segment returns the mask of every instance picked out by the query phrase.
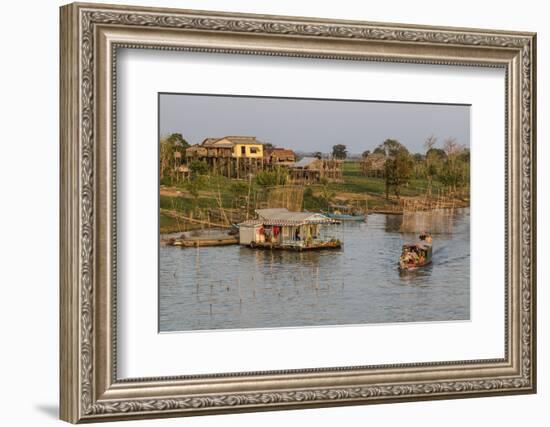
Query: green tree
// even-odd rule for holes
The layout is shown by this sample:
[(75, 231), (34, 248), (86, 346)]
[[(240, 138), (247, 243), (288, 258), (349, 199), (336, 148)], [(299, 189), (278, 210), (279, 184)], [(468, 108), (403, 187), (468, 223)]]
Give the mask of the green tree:
[(402, 150), (408, 151), (405, 146), (398, 141), (394, 139), (387, 139), (375, 149), (375, 153), (384, 154), (388, 157), (394, 157)]
[(326, 178), (322, 178), (320, 181), (321, 189), (320, 193), (319, 198), (323, 206), (324, 207), (328, 210), (334, 198), (335, 194), (334, 190), (330, 187), (329, 182)]
[(185, 148), (189, 147), (189, 143), (184, 139), (181, 133), (173, 133), (167, 137), (167, 141), (177, 147)]
[(189, 167), (192, 176), (204, 175), (207, 174), (208, 170), (208, 165), (206, 162), (198, 160), (194, 160), (190, 162)]
[(403, 145), (401, 148), (390, 157), (387, 158), (384, 165), (385, 169), (386, 198), (389, 199), (390, 188), (393, 187), (395, 195), (399, 198), (401, 193), (401, 189), (404, 184), (408, 183), (413, 169), (413, 161), (407, 149)]
[(432, 148), (426, 152), (426, 157), (430, 156), (435, 160), (440, 161), (444, 161), (447, 157), (447, 156), (444, 150), (439, 148)]
[(441, 169), (445, 161), (447, 156), (444, 150), (439, 148), (434, 148), (435, 142), (435, 137), (432, 144), (428, 139), (425, 145), (427, 149), (425, 157), (425, 161), (426, 165), (425, 170), (426, 179), (428, 180), (428, 191), (431, 195), (433, 184), (433, 180), (439, 176)]
[(278, 167), (272, 170), (264, 170), (258, 173), (255, 178), (257, 184), (262, 187), (270, 187), (280, 185), (284, 185), (288, 180), (288, 174), (287, 170), (283, 168)]
[(337, 144), (333, 146), (332, 150), (332, 154), (335, 159), (346, 159), (348, 154), (346, 145), (342, 144)]
[(421, 178), (425, 176), (426, 176), (426, 164), (425, 157), (423, 154), (419, 153), (414, 153), (411, 157), (413, 161), (413, 174), (415, 178)]
[(432, 134), (425, 140), (424, 145), (426, 150), (425, 163), (425, 174), (428, 181), (428, 193), (431, 194), (432, 190), (433, 177), (437, 174), (436, 162), (436, 158), (431, 154), (437, 142), (437, 138)]
[(384, 173), (386, 193), (386, 197), (388, 200), (390, 189), (393, 187), (395, 195), (399, 198), (402, 186), (408, 182), (413, 170), (414, 162), (406, 147), (397, 140), (389, 138), (375, 148), (374, 153), (386, 155), (386, 160), (384, 164)]
[(445, 152), (446, 158), (439, 172), (439, 180), (445, 185), (455, 190), (468, 184), (469, 184), (469, 150), (460, 145), (455, 138), (450, 137), (445, 140), (443, 150)]
[(174, 158), (174, 146), (166, 138), (160, 139), (160, 151), (159, 155), (160, 169), (159, 167), (160, 175), (160, 179), (164, 178), (167, 174)]
[(192, 197), (192, 202), (193, 210), (196, 210), (198, 207), (198, 203), (200, 196), (200, 191), (204, 188), (205, 184), (205, 177), (201, 175), (193, 175), (190, 180), (185, 183), (185, 187)]
[(176, 169), (181, 163), (181, 159), (185, 157), (185, 150), (189, 145), (180, 133), (174, 133), (160, 139), (159, 161), (160, 163), (159, 171), (161, 180), (165, 178), (172, 180), (176, 175)]

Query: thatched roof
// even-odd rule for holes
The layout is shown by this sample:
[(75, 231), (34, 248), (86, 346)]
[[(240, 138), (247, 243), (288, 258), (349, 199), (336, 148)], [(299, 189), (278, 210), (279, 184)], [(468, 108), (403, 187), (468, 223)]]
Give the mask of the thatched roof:
[(282, 148), (274, 148), (266, 151), (267, 156), (284, 157), (295, 157), (295, 154), (293, 150)]

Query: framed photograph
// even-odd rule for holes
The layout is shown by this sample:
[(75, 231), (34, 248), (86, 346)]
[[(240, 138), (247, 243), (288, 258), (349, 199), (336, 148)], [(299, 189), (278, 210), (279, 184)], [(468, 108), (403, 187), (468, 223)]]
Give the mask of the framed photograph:
[(61, 7), (61, 241), (60, 325), (61, 418), (72, 423), (115, 420), (531, 393), (536, 392), (536, 235), (535, 130), (536, 36), (530, 33), (88, 4), (73, 4)]

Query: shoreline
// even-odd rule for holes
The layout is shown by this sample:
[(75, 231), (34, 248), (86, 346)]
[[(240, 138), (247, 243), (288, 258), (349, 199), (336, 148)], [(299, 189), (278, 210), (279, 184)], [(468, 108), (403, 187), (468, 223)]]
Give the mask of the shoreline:
[[(202, 228), (199, 224), (187, 224), (187, 228), (184, 232), (176, 227), (164, 227), (159, 229), (159, 233), (161, 242), (162, 244), (162, 239), (169, 235), (174, 234), (181, 234), (200, 230), (204, 230), (217, 229), (216, 227)], [(404, 215), (404, 210), (399, 210), (380, 208), (375, 208), (366, 212), (367, 217), (372, 214), (393, 215)], [(436, 210), (462, 209), (469, 208), (471, 204), (462, 202), (453, 207), (444, 207), (432, 209), (419, 210), (415, 212), (428, 212)]]

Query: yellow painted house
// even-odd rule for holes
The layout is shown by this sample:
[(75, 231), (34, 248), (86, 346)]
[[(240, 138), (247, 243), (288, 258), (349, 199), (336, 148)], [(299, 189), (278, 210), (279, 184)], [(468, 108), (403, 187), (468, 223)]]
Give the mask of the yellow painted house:
[(264, 148), (263, 143), (258, 140), (253, 136), (227, 136), (216, 140), (213, 144), (215, 146), (232, 144), (233, 148), (232, 157), (241, 158), (263, 158), (263, 150)]
[(186, 153), (187, 161), (199, 160), (206, 162), (211, 170), (218, 174), (237, 179), (244, 178), (255, 174), (263, 168), (264, 162), (264, 143), (260, 141), (253, 136), (224, 136), (226, 137), (207, 138), (200, 144), (196, 144), (191, 146), (186, 149)]

